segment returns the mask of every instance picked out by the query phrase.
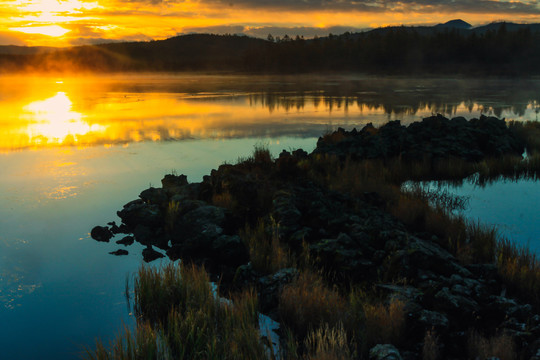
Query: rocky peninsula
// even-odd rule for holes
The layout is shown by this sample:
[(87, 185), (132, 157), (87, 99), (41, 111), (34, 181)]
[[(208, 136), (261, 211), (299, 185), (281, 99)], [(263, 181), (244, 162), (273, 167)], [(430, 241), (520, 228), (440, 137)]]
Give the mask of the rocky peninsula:
[[(282, 358), (323, 358), (310, 355), (310, 334), (317, 328), (341, 329), (348, 339), (336, 354), (335, 348), (325, 348), (331, 359), (463, 359), (467, 358), (540, 359), (540, 268), (535, 256), (496, 236), (495, 230), (465, 220), (452, 212), (452, 201), (420, 190), (403, 190), (403, 181), (425, 179), (456, 180), (475, 174), (480, 178), (537, 176), (538, 167), (537, 146), (528, 134), (540, 131), (538, 125), (507, 123), (503, 120), (483, 116), (478, 119), (446, 118), (438, 114), (405, 127), (397, 120), (375, 129), (370, 123), (360, 130), (345, 131), (341, 129), (320, 138), (311, 155), (302, 150), (284, 151), (274, 160), (266, 149), (256, 148), (253, 156), (234, 164), (224, 164), (197, 183), (189, 183), (186, 176), (170, 174), (162, 178), (162, 187), (143, 190), (137, 199), (125, 204), (117, 214), (121, 222), (93, 228), (91, 234), (95, 240), (108, 242), (115, 236), (123, 247), (137, 242), (146, 246), (142, 255), (147, 262), (163, 257), (203, 265), (220, 287), (220, 293), (226, 297), (248, 288), (255, 289), (258, 301), (257, 311), (281, 323), (280, 337)], [(292, 297), (300, 283), (307, 280), (325, 290), (318, 294), (304, 290), (311, 297), (335, 296), (335, 300), (326, 302), (326, 307), (312, 307), (305, 296)], [(114, 255), (127, 254), (122, 247)], [(526, 149), (529, 159), (521, 158)]]

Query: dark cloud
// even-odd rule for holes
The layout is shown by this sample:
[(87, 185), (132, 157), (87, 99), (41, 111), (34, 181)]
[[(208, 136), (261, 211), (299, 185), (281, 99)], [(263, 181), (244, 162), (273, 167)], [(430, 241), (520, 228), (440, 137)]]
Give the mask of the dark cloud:
[(221, 34), (245, 34), (245, 26), (232, 26), (224, 25), (222, 26), (218, 26), (196, 27), (187, 27), (183, 28), (183, 32), (180, 34), (198, 33)]
[[(524, 1), (470, 0), (351, 0), (241, 0), (199, 0), (203, 3), (219, 4), (224, 7), (257, 8), (283, 10), (341, 10), (369, 12), (385, 12), (389, 11), (400, 12), (414, 11), (427, 12), (453, 12), (486, 13), (517, 14), (540, 14), (539, 1)], [(140, 0), (142, 1), (163, 2), (168, 2), (165, 0)]]
[(248, 35), (256, 37), (265, 38), (270, 34), (275, 37), (278, 36), (283, 37), (285, 34), (291, 37), (302, 36), (306, 38), (312, 38), (316, 36), (320, 37), (323, 36), (327, 36), (330, 34), (342, 34), (346, 32), (358, 32), (366, 30), (360, 28), (341, 26), (333, 26), (331, 27), (326, 27), (322, 28), (316, 27), (265, 27), (249, 28), (244, 32)]
[(270, 33), (273, 37), (287, 35), (291, 37), (300, 36), (307, 38), (312, 38), (316, 36), (326, 36), (330, 34), (341, 34), (347, 32), (358, 32), (366, 30), (360, 28), (341, 26), (323, 27), (325, 28), (313, 27), (280, 27), (272, 26), (254, 27), (235, 25), (237, 26), (220, 26), (198, 27), (192, 27), (184, 28), (182, 34), (193, 33), (229, 34), (241, 34), (261, 38), (267, 38)]

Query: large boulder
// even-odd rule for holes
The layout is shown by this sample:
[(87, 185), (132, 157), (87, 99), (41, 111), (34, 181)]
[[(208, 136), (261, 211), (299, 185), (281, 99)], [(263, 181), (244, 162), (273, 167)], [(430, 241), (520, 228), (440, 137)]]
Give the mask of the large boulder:
[(116, 213), (129, 228), (133, 229), (140, 224), (152, 228), (163, 226), (163, 214), (158, 205), (145, 203), (143, 200), (135, 200), (124, 205), (123, 209)]

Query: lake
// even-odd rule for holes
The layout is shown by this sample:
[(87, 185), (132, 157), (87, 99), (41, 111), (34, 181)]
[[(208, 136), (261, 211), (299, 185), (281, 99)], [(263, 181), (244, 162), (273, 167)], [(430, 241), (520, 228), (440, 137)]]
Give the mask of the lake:
[[(540, 109), (540, 79), (431, 79), (379, 78), (360, 76), (240, 76), (149, 74), (76, 77), (4, 76), (0, 78), (0, 271), (0, 346), (3, 359), (70, 359), (83, 354), (85, 347), (92, 347), (97, 336), (106, 342), (134, 321), (128, 310), (124, 296), (126, 279), (142, 264), (141, 251), (133, 245), (128, 256), (118, 257), (107, 254), (121, 247), (113, 243), (97, 243), (88, 237), (92, 227), (116, 219), (116, 211), (150, 185), (159, 186), (164, 173), (187, 174), (189, 181), (198, 181), (213, 168), (251, 154), (255, 145), (266, 145), (275, 156), (284, 149), (302, 148), (309, 152), (313, 150), (319, 136), (338, 127), (349, 129), (371, 123), (379, 125), (396, 118), (408, 124), (435, 113), (470, 118), (484, 114), (518, 120), (537, 120)], [(521, 227), (520, 223), (507, 224), (507, 201), (515, 201), (523, 219), (538, 225), (538, 181), (528, 185), (496, 190), (498, 204), (503, 216), (491, 219), (489, 213), (494, 206), (487, 205), (469, 216), (487, 219), (513, 231)]]

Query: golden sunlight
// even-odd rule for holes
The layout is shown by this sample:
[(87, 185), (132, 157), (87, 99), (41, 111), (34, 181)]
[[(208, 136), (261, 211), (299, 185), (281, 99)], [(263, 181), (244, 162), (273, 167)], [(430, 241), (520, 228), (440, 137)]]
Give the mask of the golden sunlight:
[(14, 31), (21, 32), (29, 34), (38, 34), (56, 37), (62, 36), (71, 31), (62, 27), (58, 25), (50, 25), (46, 26), (39, 26), (17, 27), (9, 28), (9, 30)]
[(23, 108), (27, 115), (34, 123), (27, 128), (27, 132), (31, 144), (36, 145), (52, 145), (57, 144), (72, 145), (76, 145), (78, 141), (78, 136), (87, 134), (89, 132), (102, 130), (105, 127), (98, 125), (90, 125), (82, 121), (83, 115), (72, 110), (72, 102), (64, 92), (59, 92), (54, 96), (45, 100), (32, 102)]

